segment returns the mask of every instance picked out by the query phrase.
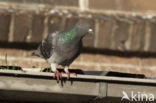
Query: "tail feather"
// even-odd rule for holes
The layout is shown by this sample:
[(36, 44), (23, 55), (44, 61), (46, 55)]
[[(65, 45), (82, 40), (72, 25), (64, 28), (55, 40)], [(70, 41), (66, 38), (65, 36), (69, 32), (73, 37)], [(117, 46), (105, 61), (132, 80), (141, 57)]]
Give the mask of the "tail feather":
[(34, 52), (30, 55), (35, 56), (41, 57), (40, 53), (37, 51)]
[(36, 56), (36, 53), (34, 52), (30, 55), (32, 56)]

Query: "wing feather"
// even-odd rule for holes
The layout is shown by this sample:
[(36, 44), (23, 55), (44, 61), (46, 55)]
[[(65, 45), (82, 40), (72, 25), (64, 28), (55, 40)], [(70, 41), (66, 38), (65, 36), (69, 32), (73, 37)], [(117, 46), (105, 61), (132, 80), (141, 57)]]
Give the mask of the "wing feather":
[(56, 45), (56, 41), (58, 33), (59, 32), (55, 32), (51, 34), (50, 34), (44, 39), (39, 47), (40, 49), (41, 55), (46, 59), (50, 58), (51, 54), (53, 53), (53, 49), (54, 49)]

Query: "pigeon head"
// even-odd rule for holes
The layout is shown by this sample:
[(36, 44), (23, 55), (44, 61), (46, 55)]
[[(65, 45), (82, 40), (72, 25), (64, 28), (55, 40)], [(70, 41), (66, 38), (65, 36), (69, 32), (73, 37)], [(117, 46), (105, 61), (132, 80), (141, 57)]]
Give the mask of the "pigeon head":
[(77, 43), (81, 38), (82, 40), (82, 36), (83, 37), (87, 34), (93, 34), (93, 30), (91, 28), (90, 30), (90, 25), (86, 22), (79, 22), (77, 23), (76, 23), (74, 27), (73, 27), (67, 31), (63, 32), (62, 35), (59, 36), (59, 41), (62, 43), (69, 43), (67, 44), (73, 43)]
[(86, 35), (87, 34), (93, 34), (93, 30), (89, 28), (91, 27), (90, 26), (89, 23), (85, 22), (78, 22), (75, 26), (79, 35), (82, 36)]

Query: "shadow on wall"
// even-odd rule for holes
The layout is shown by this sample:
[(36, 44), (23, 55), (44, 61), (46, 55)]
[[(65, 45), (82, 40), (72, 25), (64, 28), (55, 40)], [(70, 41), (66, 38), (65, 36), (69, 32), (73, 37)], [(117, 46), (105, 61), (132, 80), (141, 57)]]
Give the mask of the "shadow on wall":
[[(136, 57), (145, 58), (149, 58), (151, 57), (156, 58), (156, 53), (148, 52), (136, 52), (138, 51), (134, 52), (125, 51), (123, 52), (124, 51), (115, 50), (103, 49), (87, 48), (83, 48), (82, 52), (86, 53), (95, 54), (100, 54), (113, 56), (111, 55), (115, 56), (124, 57)], [(29, 50), (33, 50), (37, 49), (37, 48), (39, 44), (37, 43), (18, 43), (16, 42), (12, 43), (4, 42), (0, 42), (0, 48), (9, 48), (18, 49)]]

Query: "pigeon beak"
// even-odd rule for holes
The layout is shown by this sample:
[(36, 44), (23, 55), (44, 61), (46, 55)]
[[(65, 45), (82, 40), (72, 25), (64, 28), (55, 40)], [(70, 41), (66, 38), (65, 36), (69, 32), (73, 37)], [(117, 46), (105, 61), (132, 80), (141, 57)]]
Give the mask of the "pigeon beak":
[(89, 34), (93, 35), (93, 33), (94, 33), (92, 29), (89, 29), (88, 32)]

